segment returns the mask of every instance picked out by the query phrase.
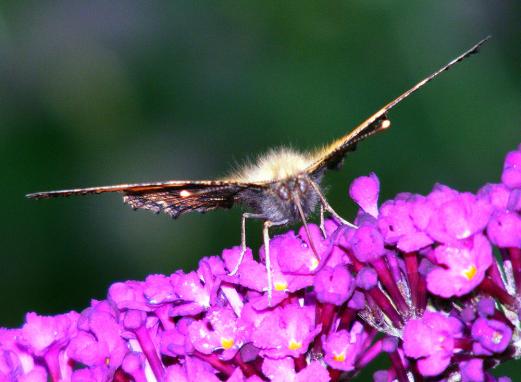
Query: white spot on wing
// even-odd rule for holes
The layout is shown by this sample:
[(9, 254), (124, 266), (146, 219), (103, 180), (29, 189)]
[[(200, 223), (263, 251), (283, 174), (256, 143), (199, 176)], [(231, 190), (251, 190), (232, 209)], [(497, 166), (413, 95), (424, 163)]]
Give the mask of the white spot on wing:
[(382, 129), (386, 129), (390, 127), (391, 125), (391, 121), (388, 119), (386, 119), (381, 122), (381, 127)]

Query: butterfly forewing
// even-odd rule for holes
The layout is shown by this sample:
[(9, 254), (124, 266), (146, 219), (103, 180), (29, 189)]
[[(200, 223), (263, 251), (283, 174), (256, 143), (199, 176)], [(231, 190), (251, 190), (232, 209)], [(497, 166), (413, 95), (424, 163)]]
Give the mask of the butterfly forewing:
[(390, 122), (387, 117), (387, 113), (399, 103), (422, 87), (443, 72), (447, 71), (454, 65), (460, 62), (466, 58), (478, 52), (481, 45), (487, 41), (491, 36), (488, 36), (460, 55), (403, 93), (387, 104), (371, 116), (349, 133), (327, 146), (316, 154), (314, 163), (306, 170), (310, 173), (315, 173), (323, 170), (327, 168), (334, 168), (340, 163), (347, 152), (354, 149), (356, 143), (378, 132), (390, 127)]
[(111, 192), (124, 193), (123, 201), (135, 209), (145, 209), (157, 213), (163, 212), (175, 218), (185, 213), (192, 212), (204, 212), (213, 210), (217, 208), (231, 208), (239, 198), (241, 192), (247, 189), (263, 187), (257, 184), (249, 184), (230, 181), (211, 181), (201, 180), (199, 181), (173, 181), (152, 183), (126, 184), (111, 186), (96, 187), (45, 192), (31, 194), (27, 197), (40, 199), (63, 196), (95, 194)]

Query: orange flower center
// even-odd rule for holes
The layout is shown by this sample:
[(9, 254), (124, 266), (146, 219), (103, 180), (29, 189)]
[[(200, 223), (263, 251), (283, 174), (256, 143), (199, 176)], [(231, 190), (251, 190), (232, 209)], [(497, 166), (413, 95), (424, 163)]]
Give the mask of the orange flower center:
[(227, 350), (233, 347), (234, 343), (234, 339), (233, 338), (229, 338), (223, 337), (221, 339), (221, 346), (226, 350)]
[(462, 272), (463, 274), (469, 281), (472, 280), (475, 276), (477, 272), (477, 269), (475, 265), (472, 265), (466, 269)]
[(301, 348), (302, 347), (302, 343), (293, 339), (291, 340), (290, 341), (288, 347), (289, 350), (297, 350)]

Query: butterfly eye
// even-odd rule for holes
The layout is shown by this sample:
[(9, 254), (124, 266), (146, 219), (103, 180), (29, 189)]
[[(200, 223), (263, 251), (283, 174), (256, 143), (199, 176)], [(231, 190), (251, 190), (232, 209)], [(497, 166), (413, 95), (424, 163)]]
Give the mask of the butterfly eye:
[(282, 186), (278, 187), (277, 192), (280, 198), (284, 200), (288, 200), (289, 198), (289, 191), (286, 185), (280, 185)]
[(300, 194), (304, 194), (306, 193), (308, 188), (308, 184), (306, 180), (301, 178), (298, 179), (298, 183), (299, 191), (302, 193)]

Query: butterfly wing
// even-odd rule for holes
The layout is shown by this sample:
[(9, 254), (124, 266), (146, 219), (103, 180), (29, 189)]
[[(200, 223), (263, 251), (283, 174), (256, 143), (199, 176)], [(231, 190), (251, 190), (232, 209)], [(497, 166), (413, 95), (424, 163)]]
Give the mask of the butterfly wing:
[(211, 181), (201, 180), (199, 181), (173, 181), (152, 183), (126, 184), (111, 186), (98, 187), (42, 192), (26, 195), (30, 198), (40, 199), (64, 196), (95, 194), (114, 192), (123, 193), (123, 201), (135, 209), (143, 209), (150, 210), (156, 213), (164, 212), (174, 218), (186, 213), (194, 211), (199, 212), (205, 212), (220, 208), (230, 208), (240, 199), (240, 195), (248, 189), (250, 193), (254, 189), (260, 190), (263, 186), (259, 184), (215, 180)]
[(205, 212), (220, 208), (231, 208), (237, 200), (238, 194), (245, 189), (246, 186), (231, 182), (207, 181), (200, 181), (198, 182), (185, 182), (176, 187), (169, 187), (158, 190), (148, 190), (126, 191), (123, 197), (123, 201), (135, 209), (140, 208), (150, 210), (156, 213), (164, 212), (174, 218), (189, 212)]
[(311, 174), (315, 174), (328, 169), (336, 168), (342, 161), (347, 152), (355, 149), (356, 144), (360, 141), (389, 127), (390, 127), (390, 121), (387, 117), (387, 113), (399, 103), (412, 94), (431, 81), (440, 74), (466, 58), (478, 52), (481, 45), (491, 37), (489, 36), (480, 41), (468, 50), (445, 65), (390, 102), (379, 110), (358, 126), (352, 131), (316, 153), (314, 161), (308, 168), (307, 172)]

